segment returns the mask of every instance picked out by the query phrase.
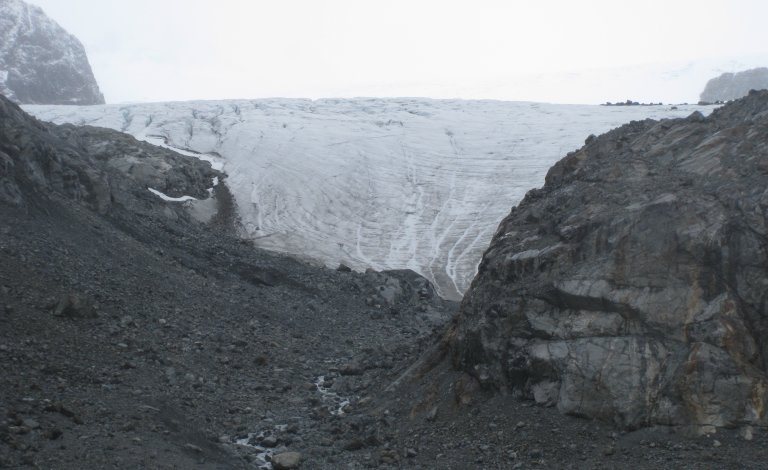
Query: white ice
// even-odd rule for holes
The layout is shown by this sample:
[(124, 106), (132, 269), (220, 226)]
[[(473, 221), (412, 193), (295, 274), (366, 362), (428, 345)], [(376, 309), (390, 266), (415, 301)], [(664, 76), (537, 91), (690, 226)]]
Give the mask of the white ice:
[(598, 134), (635, 119), (683, 117), (700, 108), (695, 106), (609, 107), (518, 102), (404, 99), (329, 99), (323, 100), (273, 99), (93, 106), (25, 106), (27, 110), (43, 120), (102, 126), (124, 131), (145, 140), (176, 149), (187, 149), (192, 156), (207, 155), (228, 173), (227, 183), (236, 199), (245, 234), (263, 248), (315, 258), (334, 268), (341, 262), (360, 270), (370, 267), (377, 269), (411, 268), (433, 281), (442, 296), (457, 299), (467, 288), (499, 222), (529, 189), (541, 186), (548, 168), (565, 154), (580, 147), (589, 134)]

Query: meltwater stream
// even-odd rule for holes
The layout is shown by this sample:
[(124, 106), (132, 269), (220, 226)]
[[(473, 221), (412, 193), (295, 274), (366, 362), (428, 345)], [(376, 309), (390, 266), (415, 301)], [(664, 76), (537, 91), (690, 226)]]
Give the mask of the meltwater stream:
[[(236, 439), (235, 444), (249, 447), (256, 450), (255, 462), (258, 468), (264, 470), (272, 470), (271, 457), (274, 455), (288, 450), (285, 446), (281, 445), (276, 435), (286, 432), (289, 428), (288, 424), (269, 425), (263, 430), (247, 434)], [(324, 375), (321, 375), (313, 382), (323, 404), (331, 415), (338, 416), (343, 416), (346, 412), (349, 406), (357, 397), (344, 397), (326, 387), (326, 380)]]

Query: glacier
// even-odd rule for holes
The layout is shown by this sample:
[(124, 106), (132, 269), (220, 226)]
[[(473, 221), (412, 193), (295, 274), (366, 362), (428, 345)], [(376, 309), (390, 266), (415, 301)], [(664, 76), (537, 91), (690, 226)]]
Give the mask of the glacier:
[(684, 117), (697, 110), (706, 113), (713, 108), (689, 105), (612, 107), (481, 100), (440, 100), (416, 98), (360, 98), (356, 99), (265, 99), (86, 106), (24, 106), (25, 110), (46, 121), (106, 127), (129, 133), (140, 139), (174, 148), (188, 155), (204, 157), (228, 173), (227, 183), (237, 202), (243, 234), (261, 248), (296, 255), (335, 267), (341, 262), (355, 269), (411, 269), (430, 279), (444, 298), (460, 299), (475, 274), (476, 268), (499, 222), (529, 189), (541, 186), (550, 166), (570, 151), (578, 149), (588, 135), (601, 133), (632, 120)]

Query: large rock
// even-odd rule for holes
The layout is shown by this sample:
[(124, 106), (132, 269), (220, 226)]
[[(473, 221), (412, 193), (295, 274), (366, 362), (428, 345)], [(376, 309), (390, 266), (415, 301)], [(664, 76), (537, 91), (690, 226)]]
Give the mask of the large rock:
[(734, 426), (745, 423), (766, 425), (768, 337), (768, 108), (768, 91), (761, 91), (717, 110), (708, 119), (696, 113), (685, 119), (633, 122), (587, 142), (583, 148), (566, 156), (549, 171), (544, 188), (530, 191), (501, 223), (465, 298), (453, 332), (453, 360), (485, 386), (509, 390), (544, 404), (556, 404), (562, 412), (613, 421), (628, 428), (654, 424)]
[(272, 465), (275, 470), (288, 470), (295, 469), (299, 467), (301, 463), (301, 454), (297, 452), (282, 452), (284, 453), (277, 454), (273, 456), (271, 461)]
[(715, 78), (709, 80), (700, 96), (701, 102), (714, 103), (720, 101), (731, 101), (746, 96), (750, 90), (759, 90), (768, 89), (768, 68), (763, 67), (743, 71), (736, 73), (725, 73)]
[(44, 14), (42, 9), (19, 0), (0, 0), (0, 93), (19, 103), (30, 104), (76, 104), (80, 105), (103, 104), (104, 100), (93, 74), (84, 49), (80, 41)]

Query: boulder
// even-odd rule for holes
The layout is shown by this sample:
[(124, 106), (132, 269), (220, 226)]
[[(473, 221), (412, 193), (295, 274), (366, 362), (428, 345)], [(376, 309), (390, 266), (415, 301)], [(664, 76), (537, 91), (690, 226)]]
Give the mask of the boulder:
[(54, 308), (53, 312), (54, 316), (72, 318), (95, 318), (97, 314), (93, 307), (86, 302), (79, 296), (75, 294), (69, 294), (63, 296), (58, 302)]
[(272, 467), (276, 470), (289, 470), (299, 468), (301, 461), (302, 457), (300, 453), (296, 452), (285, 452), (279, 454), (273, 455), (271, 459)]
[(714, 111), (707, 119), (699, 114), (687, 119), (633, 122), (602, 135), (561, 160), (548, 173), (544, 187), (530, 191), (501, 223), (481, 263), (450, 335), (453, 364), (473, 376), (484, 388), (507, 390), (545, 405), (557, 406), (564, 413), (611, 421), (627, 429), (656, 424), (710, 426), (765, 425), (768, 396), (768, 269), (768, 91), (761, 91)]

